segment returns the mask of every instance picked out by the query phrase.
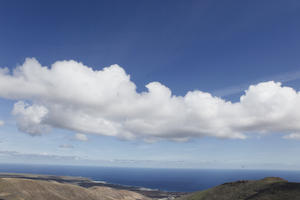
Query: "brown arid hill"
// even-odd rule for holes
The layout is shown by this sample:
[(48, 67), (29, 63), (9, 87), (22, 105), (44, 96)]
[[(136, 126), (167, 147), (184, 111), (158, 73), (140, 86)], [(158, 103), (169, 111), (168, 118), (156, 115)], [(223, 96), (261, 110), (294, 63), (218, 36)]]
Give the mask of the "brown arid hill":
[(77, 185), (66, 183), (60, 183), (56, 181), (50, 180), (51, 181), (43, 180), (34, 180), (19, 178), (0, 178), (0, 200), (149, 200), (151, 199), (135, 192), (124, 190), (120, 190), (107, 187), (97, 186), (86, 188)]
[[(34, 184), (39, 184), (39, 187), (47, 186), (49, 188), (43, 188), (43, 191), (48, 192), (55, 192), (57, 185), (47, 185), (50, 183), (61, 183), (60, 187), (64, 185), (69, 188), (65, 190), (74, 189), (79, 191), (83, 191), (89, 193), (87, 194), (93, 193), (90, 199), (93, 200), (96, 195), (99, 200), (99, 195), (102, 200), (110, 199), (111, 200), (116, 199), (120, 200), (127, 199), (129, 200), (134, 199), (141, 199), (172, 200), (183, 195), (188, 194), (184, 192), (171, 192), (153, 189), (134, 186), (121, 185), (117, 184), (109, 183), (102, 181), (94, 181), (88, 178), (83, 177), (69, 176), (46, 175), (36, 174), (12, 173), (0, 173), (0, 193), (3, 192), (2, 196), (11, 188), (15, 187), (15, 193), (10, 192), (15, 195), (18, 191), (22, 191), (22, 187), (16, 185), (8, 187), (1, 187), (3, 186), (17, 180), (22, 183), (30, 183), (33, 185), (28, 188), (29, 192), (36, 185)], [(0, 195), (0, 200), (5, 198)], [(33, 182), (26, 182), (26, 180), (30, 180)], [(34, 182), (36, 181), (45, 181), (43, 182)], [(73, 199), (75, 198), (70, 197), (68, 199)], [(54, 189), (50, 191), (51, 187)], [(75, 188), (71, 186), (77, 186)], [(89, 200), (88, 198), (83, 200)]]
[(289, 182), (283, 179), (275, 177), (269, 177), (261, 180), (253, 181), (239, 181), (228, 183), (223, 184), (210, 189), (197, 192), (178, 198), (178, 200), (300, 200), (300, 183)]

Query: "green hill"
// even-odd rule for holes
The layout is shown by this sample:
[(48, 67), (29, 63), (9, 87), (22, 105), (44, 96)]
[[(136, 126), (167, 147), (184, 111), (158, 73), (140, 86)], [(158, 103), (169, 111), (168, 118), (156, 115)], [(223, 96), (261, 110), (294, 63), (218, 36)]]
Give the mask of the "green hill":
[(269, 177), (261, 180), (253, 181), (240, 181), (228, 183), (223, 184), (207, 190), (197, 192), (178, 198), (178, 200), (300, 200), (300, 183), (287, 182), (286, 180), (279, 178), (273, 177)]

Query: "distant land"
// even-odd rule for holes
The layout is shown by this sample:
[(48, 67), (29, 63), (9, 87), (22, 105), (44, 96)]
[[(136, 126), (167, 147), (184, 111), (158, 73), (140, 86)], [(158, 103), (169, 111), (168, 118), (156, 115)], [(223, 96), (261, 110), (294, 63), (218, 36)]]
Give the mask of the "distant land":
[(300, 200), (300, 183), (293, 182), (289, 182), (281, 178), (275, 177), (269, 177), (259, 180), (242, 180), (223, 184), (209, 189), (191, 193), (175, 192), (169, 192), (129, 186), (125, 186), (97, 181), (93, 181), (87, 178), (81, 177), (60, 176), (27, 174), (7, 173), (0, 173), (0, 200), (87, 200), (171, 200), (255, 200)]
[(197, 192), (192, 193), (182, 197), (178, 198), (178, 200), (300, 200), (300, 183), (290, 182), (280, 178), (276, 177), (269, 177), (259, 180), (254, 180), (248, 181), (246, 180), (227, 183), (205, 190)]
[(100, 181), (94, 181), (90, 179), (82, 177), (61, 176), (28, 174), (16, 173), (0, 173), (0, 200), (17, 200), (21, 199), (28, 200), (96, 200), (138, 200), (161, 199), (174, 199), (187, 194), (184, 192), (170, 192), (150, 189), (146, 188), (113, 184)]
[(280, 177), (291, 182), (300, 182), (300, 171), (276, 170), (260, 170), (238, 169), (178, 169), (170, 168), (166, 169), (150, 168), (132, 168), (112, 167), (90, 166), (68, 166), (52, 165), (22, 164), (0, 164), (0, 172), (8, 173), (38, 174), (60, 176), (85, 177), (95, 181), (101, 181), (97, 183), (103, 183), (104, 180), (107, 183), (124, 186), (137, 186), (134, 188), (147, 188), (157, 190), (173, 192), (173, 191), (180, 192), (193, 192), (208, 189), (227, 182), (233, 182), (237, 180), (259, 180), (265, 177)]

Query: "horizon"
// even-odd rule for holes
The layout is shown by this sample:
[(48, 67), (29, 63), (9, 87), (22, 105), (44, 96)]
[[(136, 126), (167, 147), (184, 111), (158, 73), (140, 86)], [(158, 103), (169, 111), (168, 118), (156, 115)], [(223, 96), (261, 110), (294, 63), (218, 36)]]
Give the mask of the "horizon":
[[(265, 169), (261, 168), (199, 168), (179, 167), (152, 167), (140, 166), (142, 167), (136, 166), (114, 166), (106, 165), (108, 166), (102, 165), (92, 165), (76, 164), (72, 165), (66, 164), (54, 164), (48, 163), (44, 164), (36, 163), (33, 164), (29, 163), (1, 163), (1, 165), (5, 165), (7, 166), (9, 165), (18, 167), (21, 166), (39, 166), (60, 167), (81, 167), (102, 168), (109, 168), (113, 169), (117, 168), (124, 169), (141, 169), (152, 170), (150, 169), (157, 170), (202, 170), (223, 171), (259, 171), (270, 172), (274, 171), (275, 172), (279, 171), (284, 172), (300, 172), (300, 170), (298, 169), (278, 169), (274, 168), (274, 169), (269, 168)], [(0, 172), (0, 174), (3, 173), (8, 174), (6, 173), (19, 174), (23, 174), (23, 172)], [(25, 171), (24, 174), (27, 174)], [(48, 174), (43, 174), (46, 175)]]
[(300, 12), (300, 2), (279, 0), (275, 2), (265, 0), (246, 3), (234, 0), (228, 2), (216, 1), (147, 1), (131, 0), (126, 2), (118, 0), (85, 2), (49, 1), (41, 2), (34, 0), (24, 2), (14, 1), (0, 1), (0, 163), (8, 163), (54, 165), (66, 164), (72, 166), (84, 165), (110, 167), (152, 168), (197, 169), (294, 170), (300, 170), (298, 155), (300, 151), (300, 58), (298, 54), (300, 50)]

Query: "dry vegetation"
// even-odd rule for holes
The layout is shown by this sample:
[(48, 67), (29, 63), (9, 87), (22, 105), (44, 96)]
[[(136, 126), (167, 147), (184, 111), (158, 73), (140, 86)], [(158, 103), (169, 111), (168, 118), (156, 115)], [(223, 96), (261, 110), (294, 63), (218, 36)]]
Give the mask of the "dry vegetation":
[(255, 181), (239, 181), (230, 183), (226, 183), (210, 189), (193, 193), (189, 195), (180, 198), (179, 200), (300, 200), (300, 183), (294, 183), (288, 182), (280, 178), (272, 177), (268, 177), (270, 178), (265, 178), (261, 180)]
[(130, 191), (123, 190), (119, 190), (107, 187), (99, 187), (99, 186), (88, 188), (84, 188), (76, 185), (65, 183), (59, 183), (55, 181), (31, 180), (27, 179), (13, 178), (0, 178), (0, 200), (149, 200), (149, 198), (137, 193)]

